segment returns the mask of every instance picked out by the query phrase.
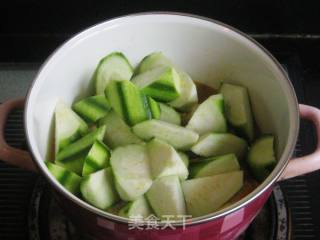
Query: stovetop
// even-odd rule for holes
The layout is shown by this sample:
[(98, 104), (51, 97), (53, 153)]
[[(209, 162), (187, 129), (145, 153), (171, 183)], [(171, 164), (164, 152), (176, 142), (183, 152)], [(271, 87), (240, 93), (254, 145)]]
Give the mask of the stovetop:
[[(48, 219), (52, 219), (49, 210), (53, 200), (49, 197), (41, 197), (45, 193), (50, 190), (37, 175), (0, 163), (0, 239), (6, 240), (17, 239), (47, 239), (52, 231), (58, 234), (65, 234), (70, 237), (70, 233), (77, 234), (68, 220), (64, 218), (63, 214), (56, 216), (55, 226)], [(265, 208), (243, 237), (245, 239), (260, 239), (267, 229), (271, 239), (320, 239), (320, 193), (319, 189), (320, 175), (319, 171), (317, 172), (282, 182), (277, 186), (278, 198), (274, 194)], [(290, 36), (283, 36), (272, 34), (253, 34), (252, 36), (273, 53), (286, 69), (295, 88), (300, 103), (306, 103), (320, 107), (320, 96), (317, 91), (320, 87), (320, 62), (317, 55), (320, 51), (320, 38)], [(40, 65), (38, 60), (42, 60), (38, 54), (36, 58), (28, 57), (28, 62), (22, 62), (27, 59), (11, 62), (5, 57), (0, 57), (0, 102), (15, 97), (24, 96)], [(6, 136), (8, 141), (12, 146), (26, 149), (25, 137), (23, 128), (22, 111), (16, 110), (10, 115), (6, 130)], [(296, 155), (302, 155), (311, 152), (315, 145), (315, 136), (313, 127), (308, 122), (302, 122), (299, 140), (296, 147)], [(281, 217), (281, 212), (278, 207), (279, 203), (285, 209), (286, 217)], [(55, 44), (60, 43), (61, 39), (52, 39)], [(279, 194), (284, 196), (279, 202)], [(284, 235), (279, 234), (281, 228)], [(60, 236), (55, 239), (65, 239)], [(36, 234), (40, 238), (35, 238)], [(76, 237), (70, 239), (80, 239)]]

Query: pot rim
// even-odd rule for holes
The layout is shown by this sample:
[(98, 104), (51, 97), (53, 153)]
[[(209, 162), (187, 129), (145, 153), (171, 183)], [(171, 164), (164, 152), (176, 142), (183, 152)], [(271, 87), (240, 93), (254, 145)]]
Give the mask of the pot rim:
[[(32, 90), (39, 75), (51, 59), (61, 48), (74, 39), (85, 33), (87, 31), (105, 23), (114, 21), (118, 21), (122, 19), (134, 17), (153, 15), (174, 16), (178, 16), (192, 18), (209, 22), (215, 24), (239, 35), (249, 41), (259, 49), (271, 60), (274, 65), (280, 72), (282, 76), (281, 81), (285, 81), (294, 104), (293, 109), (296, 114), (293, 124), (294, 128), (290, 130), (292, 132), (291, 141), (287, 143), (280, 159), (270, 175), (253, 191), (240, 200), (221, 210), (200, 217), (192, 218), (192, 221), (188, 221), (184, 222), (180, 221), (173, 222), (172, 225), (176, 227), (189, 226), (215, 220), (230, 214), (244, 207), (252, 202), (273, 185), (283, 172), (288, 163), (289, 159), (293, 154), (297, 140), (299, 131), (299, 112), (298, 101), (292, 84), (287, 73), (273, 55), (254, 39), (241, 31), (229, 25), (210, 18), (188, 13), (165, 11), (152, 11), (148, 12), (144, 12), (129, 14), (111, 18), (86, 28), (65, 41), (48, 56), (41, 66), (28, 91), (26, 97), (24, 117), (24, 125), (27, 143), (31, 153), (33, 161), (45, 177), (55, 189), (80, 207), (82, 207), (91, 212), (99, 216), (115, 222), (126, 224), (130, 223), (129, 219), (115, 215), (99, 209), (87, 203), (81, 199), (67, 191), (50, 173), (39, 160), (37, 160), (32, 150), (32, 146), (30, 140), (30, 134), (27, 127), (27, 111)], [(146, 224), (147, 222), (143, 220), (142, 224)], [(165, 223), (159, 223), (160, 226)]]

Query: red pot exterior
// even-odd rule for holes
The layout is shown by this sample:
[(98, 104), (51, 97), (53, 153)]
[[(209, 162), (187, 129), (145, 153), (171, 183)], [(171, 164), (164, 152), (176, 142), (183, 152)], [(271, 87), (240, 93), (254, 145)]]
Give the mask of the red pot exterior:
[(112, 221), (106, 218), (101, 217), (79, 206), (75, 203), (66, 198), (60, 194), (55, 194), (66, 214), (76, 226), (76, 227), (95, 239), (100, 240), (181, 240), (210, 240), (214, 239), (225, 240), (231, 240), (235, 239), (243, 233), (262, 208), (268, 199), (272, 191), (271, 187), (257, 197), (244, 207), (232, 213), (220, 218), (202, 223), (188, 226), (184, 229), (181, 227), (174, 229), (168, 228), (161, 230), (154, 229), (146, 230), (137, 230), (139, 229), (129, 230), (128, 224), (120, 223)]

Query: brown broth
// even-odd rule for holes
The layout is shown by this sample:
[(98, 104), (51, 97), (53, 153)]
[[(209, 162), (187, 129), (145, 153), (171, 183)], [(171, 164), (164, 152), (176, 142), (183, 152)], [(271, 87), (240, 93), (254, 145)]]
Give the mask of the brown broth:
[(201, 103), (207, 99), (209, 97), (214, 94), (217, 94), (218, 92), (218, 91), (211, 87), (202, 83), (196, 82), (196, 85), (198, 97), (199, 103)]
[[(232, 204), (240, 200), (253, 191), (259, 184), (253, 177), (250, 172), (247, 166), (243, 163), (241, 165), (241, 169), (243, 170), (244, 174), (244, 181), (243, 186), (240, 191), (233, 196), (221, 209), (231, 205)], [(198, 93), (199, 103), (201, 103), (207, 99), (210, 96), (218, 93), (218, 91), (204, 84), (197, 82), (196, 83), (197, 91)], [(191, 160), (191, 162), (196, 159)]]

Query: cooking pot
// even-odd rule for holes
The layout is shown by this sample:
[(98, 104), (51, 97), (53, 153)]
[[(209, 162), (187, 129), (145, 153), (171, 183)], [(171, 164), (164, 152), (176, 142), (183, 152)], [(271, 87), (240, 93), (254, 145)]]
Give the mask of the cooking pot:
[[(320, 168), (320, 143), (313, 154), (299, 158), (291, 159), (296, 143), (299, 130), (299, 116), (313, 122), (316, 128), (318, 139), (320, 135), (320, 111), (314, 107), (303, 105), (298, 105), (295, 93), (287, 74), (273, 56), (257, 42), (245, 34), (227, 25), (214, 20), (197, 16), (177, 13), (143, 13), (121, 17), (106, 21), (87, 29), (70, 39), (54, 52), (43, 64), (32, 84), (25, 100), (10, 100), (0, 105), (0, 158), (6, 162), (30, 170), (37, 171), (45, 177), (54, 190), (56, 198), (70, 218), (78, 227), (97, 239), (185, 239), (189, 240), (222, 239), (234, 239), (244, 231), (263, 206), (271, 193), (273, 185), (280, 180), (307, 173)], [(222, 80), (243, 85), (248, 88), (255, 119), (262, 133), (270, 133), (276, 135), (276, 152), (278, 163), (270, 175), (255, 190), (239, 201), (214, 213), (183, 222), (174, 223), (172, 228), (160, 229), (164, 226), (153, 226), (143, 230), (130, 229), (128, 219), (116, 216), (93, 207), (64, 189), (49, 172), (44, 163), (52, 130), (54, 109), (58, 100), (62, 99), (69, 105), (75, 100), (88, 94), (91, 89), (90, 78), (99, 60), (112, 51), (122, 51), (135, 64), (144, 56), (154, 51), (161, 51), (182, 69), (189, 73), (194, 80), (217, 89)], [(4, 129), (7, 116), (16, 107), (24, 107), (25, 116), (24, 123), (29, 152), (9, 147), (4, 138)]]

